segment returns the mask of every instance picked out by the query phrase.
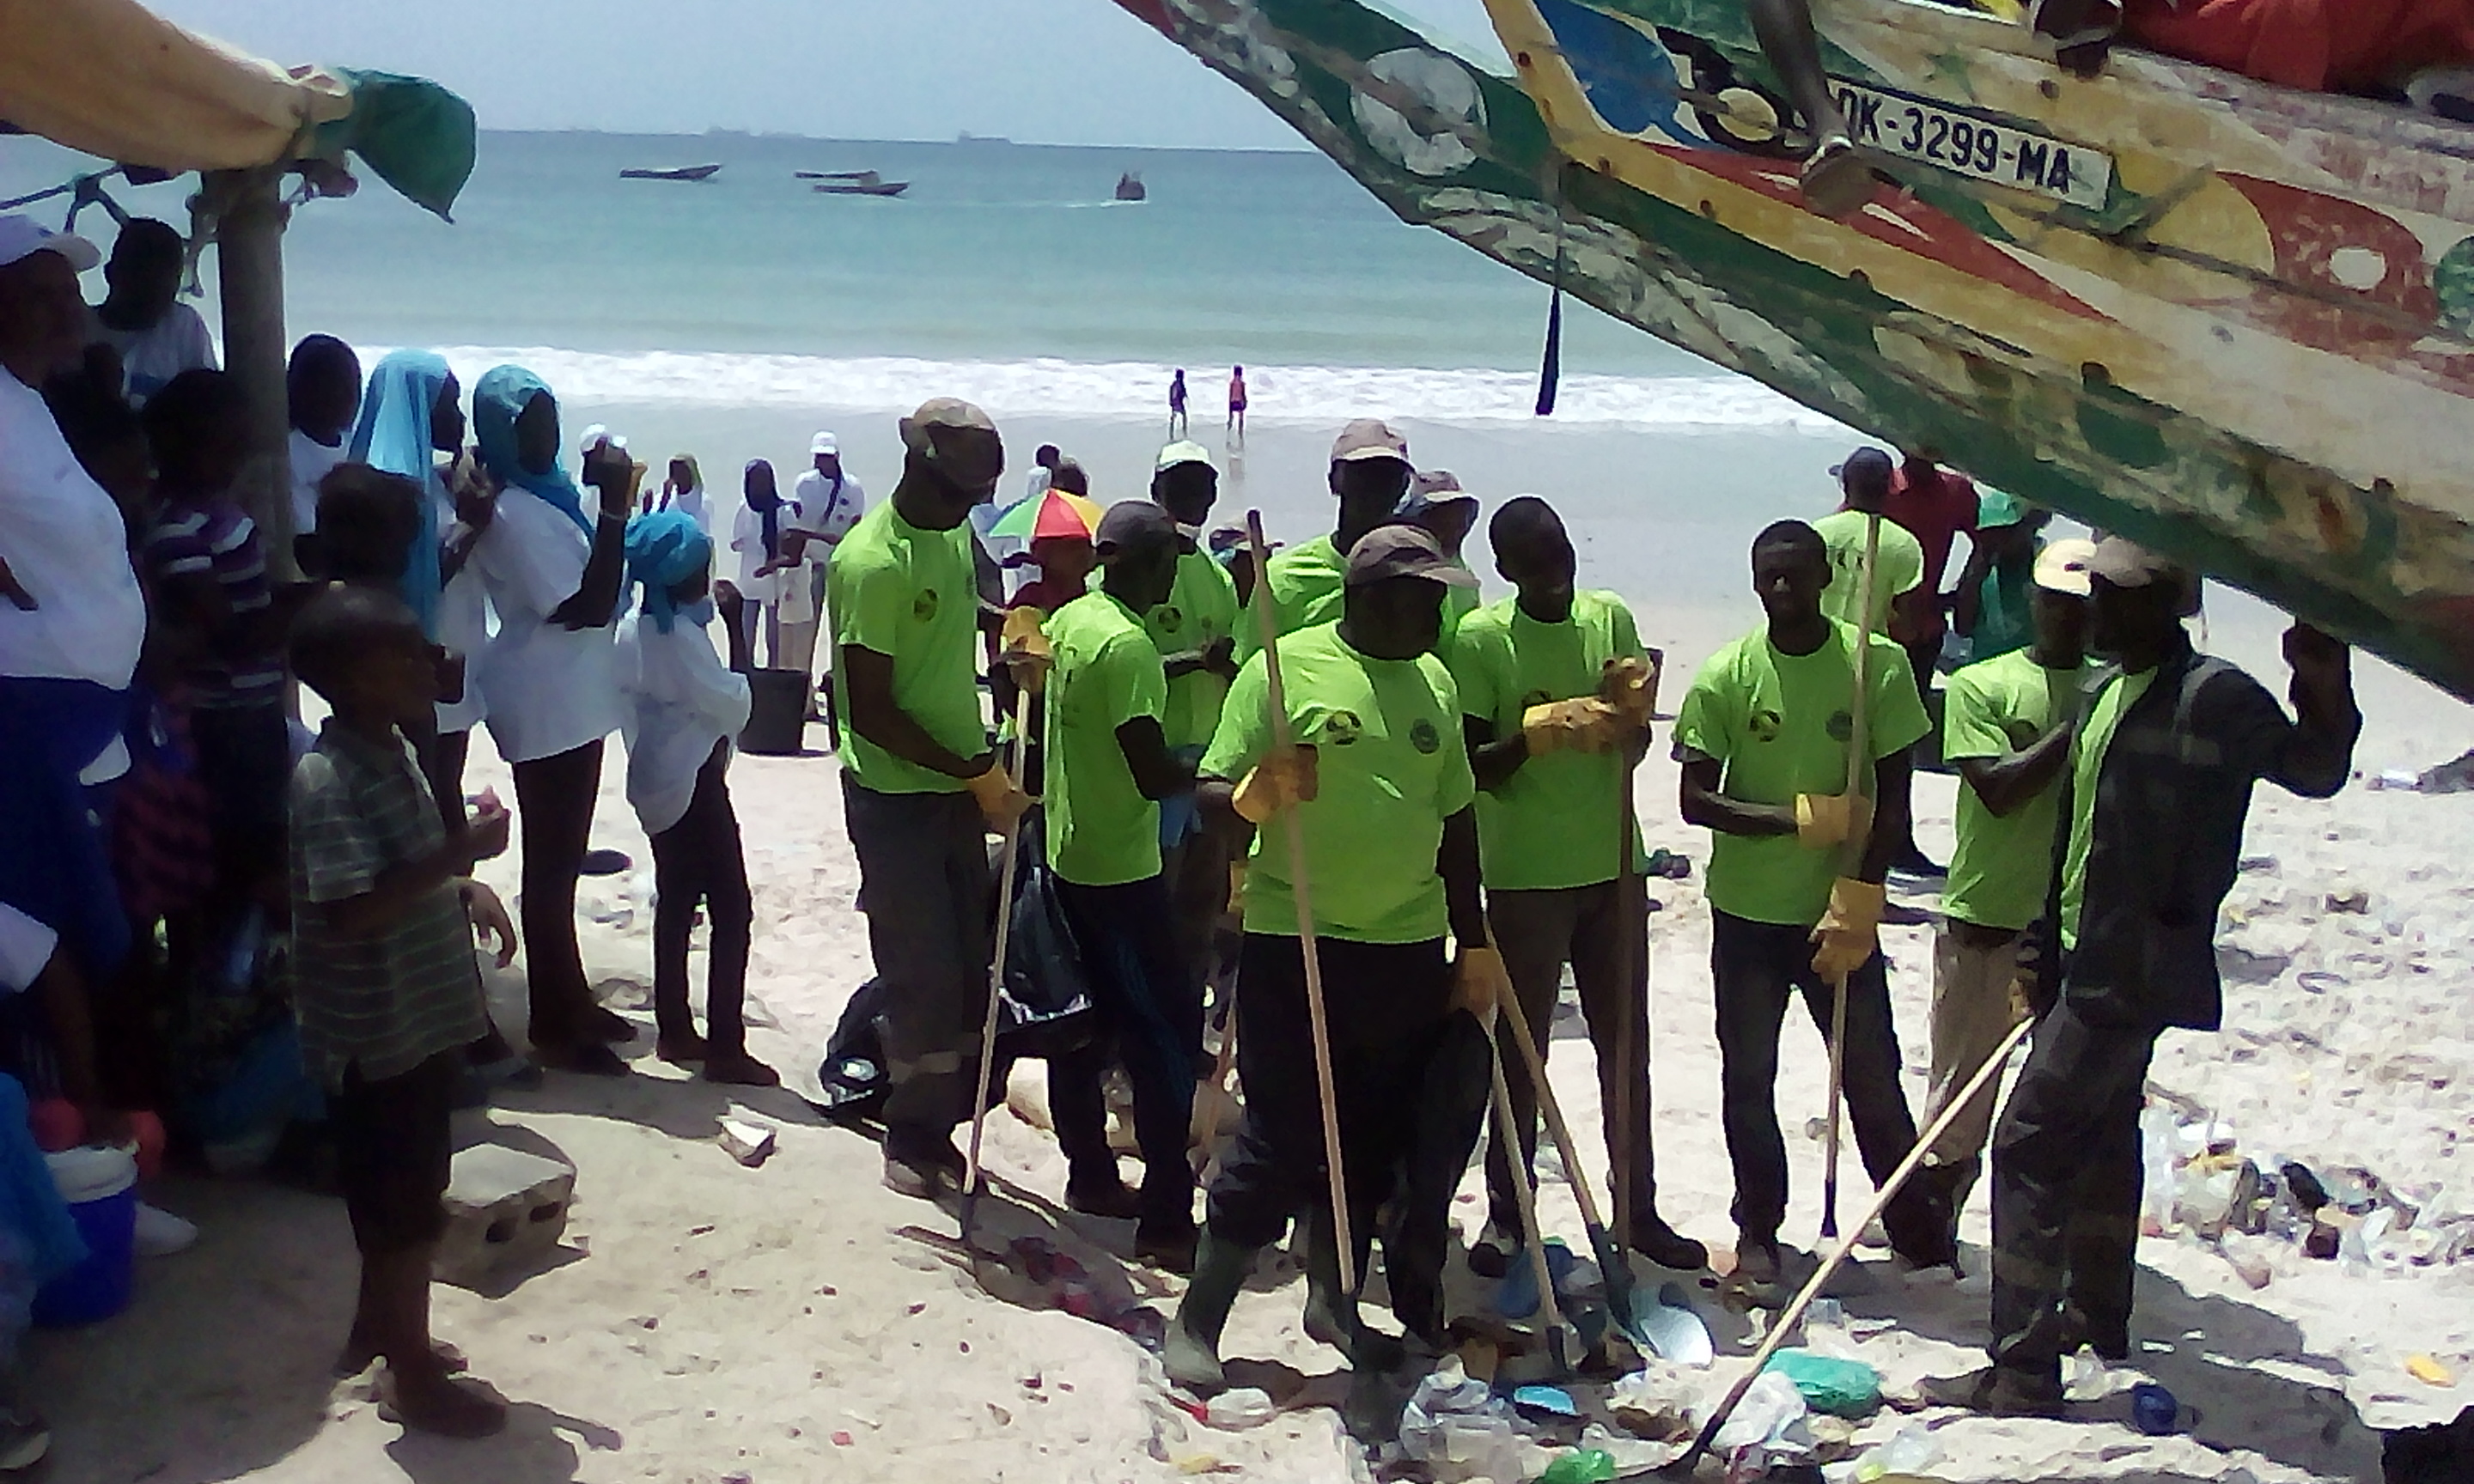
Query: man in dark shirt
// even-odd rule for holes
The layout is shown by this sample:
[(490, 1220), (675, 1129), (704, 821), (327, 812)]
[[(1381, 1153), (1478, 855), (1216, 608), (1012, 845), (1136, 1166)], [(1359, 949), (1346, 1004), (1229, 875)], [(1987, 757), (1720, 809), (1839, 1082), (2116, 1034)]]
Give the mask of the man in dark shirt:
[(1990, 1369), (1927, 1386), (1931, 1400), (2003, 1414), (2050, 1414), (2060, 1409), (2060, 1358), (2084, 1342), (2111, 1361), (2126, 1357), (2142, 1170), (2138, 1126), (2146, 1074), (2157, 1037), (2167, 1028), (2216, 1029), (2222, 1012), (2213, 939), (2219, 907), (2233, 881), (2254, 782), (2265, 778), (2302, 797), (2328, 798), (2344, 783), (2361, 726), (2345, 645), (2299, 622), (2284, 637), (2293, 720), (2244, 671), (2194, 651), (2181, 621), (2196, 610), (2197, 578), (2124, 539), (2110, 539), (2091, 558), (2093, 646), (2115, 664), (2090, 686), (2082, 717), (2029, 749), (2070, 749), (2050, 904), (2023, 954), (2021, 977), (2042, 1012), (2029, 1057), (1994, 1138), (1994, 1277)]

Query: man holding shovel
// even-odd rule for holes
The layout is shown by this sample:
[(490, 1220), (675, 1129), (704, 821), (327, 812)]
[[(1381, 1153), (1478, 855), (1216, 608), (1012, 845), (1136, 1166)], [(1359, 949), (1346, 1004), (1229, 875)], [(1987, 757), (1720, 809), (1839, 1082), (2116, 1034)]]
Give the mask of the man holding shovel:
[[(1460, 699), (1445, 665), (1434, 657), (1446, 584), (1466, 579), (1423, 530), (1385, 526), (1358, 538), (1347, 552), (1342, 619), (1288, 634), (1242, 668), (1201, 770), (1204, 816), (1239, 839), (1260, 828), (1248, 883), (1239, 974), (1239, 1071), (1247, 1092), (1246, 1123), (1211, 1188), (1195, 1274), (1168, 1337), (1164, 1359), (1172, 1380), (1201, 1392), (1223, 1385), (1218, 1337), (1256, 1254), (1301, 1213), (1307, 1220), (1309, 1335), (1342, 1350), (1358, 1370), (1389, 1369), (1400, 1348), (1360, 1323), (1332, 1218), (1326, 1138), (1337, 1137), (1347, 1192), (1352, 1271), (1396, 1166), (1415, 1145), (1420, 1090), (1449, 1017), (1466, 1007), (1484, 1017), (1507, 987), (1485, 939), (1473, 779), (1460, 731)], [(1309, 950), (1318, 955), (1328, 1041), (1318, 1049), (1308, 991)], [(1320, 1050), (1329, 1055), (1335, 1106), (1324, 1107), (1316, 1082)], [(1277, 658), (1285, 729), (1272, 715), (1271, 658)], [(1304, 876), (1293, 872), (1290, 830), (1303, 839)], [(1444, 956), (1447, 930), (1464, 945), (1457, 969)]]
[[(1625, 1243), (1663, 1267), (1695, 1271), (1708, 1260), (1705, 1246), (1674, 1232), (1656, 1212), (1646, 1043), (1647, 922), (1643, 883), (1615, 854), (1620, 818), (1626, 850), (1639, 849), (1627, 810), (1631, 771), (1648, 743), (1647, 696), (1628, 709), (1608, 667), (1647, 660), (1629, 610), (1613, 592), (1575, 590), (1575, 552), (1558, 514), (1541, 498), (1523, 495), (1498, 508), (1488, 531), (1499, 571), (1518, 591), (1463, 618), (1449, 650), (1475, 777), (1490, 922), (1529, 1027), (1550, 1025), (1564, 966), (1570, 964), (1598, 1063), (1607, 1146), (1624, 1189)], [(1536, 1140), (1537, 1098), (1522, 1056), (1506, 1047), (1502, 1066), (1521, 1145), (1519, 1172), (1500, 1139), (1488, 1152), (1490, 1220), (1468, 1259), (1480, 1276), (1501, 1277), (1523, 1246), (1514, 1179), (1529, 1180)]]
[(867, 512), (835, 549), (827, 570), (837, 706), (848, 733), (842, 755), (845, 820), (861, 873), (861, 900), (884, 1001), (884, 1041), (890, 1086), (885, 1107), (885, 1181), (898, 1192), (933, 1198), (961, 1179), (964, 1161), (950, 1134), (967, 1115), (989, 968), (990, 887), (984, 830), (1010, 830), (1029, 803), (991, 751), (977, 686), (978, 601), (968, 511), (992, 491), (1005, 467), (1001, 437), (983, 411), (958, 399), (937, 397), (899, 423), (907, 453), (903, 474), (888, 502)]
[[(1854, 712), (1857, 627), (1827, 616), (1821, 604), (1831, 567), (1822, 538), (1805, 522), (1783, 520), (1762, 531), (1752, 547), (1753, 580), (1767, 624), (1706, 662), (1681, 705), (1675, 734), (1684, 819), (1715, 832), (1708, 879), (1726, 1137), (1734, 1172), (1738, 1282), (1758, 1293), (1781, 1279), (1780, 1231), (1787, 1197), (1787, 1161), (1774, 1103), (1780, 1035), (1787, 1002), (1799, 993), (1826, 1038), (1832, 1022), (1833, 981), (1845, 981), (1844, 1088), (1865, 1167), (1882, 1181), (1911, 1149), (1917, 1133), (1900, 1082), (1900, 1056), (1878, 930), (1889, 854), (1904, 834), (1908, 748), (1929, 730), (1901, 647), (1886, 635), (1870, 637), (1861, 728)], [(1927, 1188), (1910, 1185), (1882, 1213), (1894, 1251), (1919, 1268), (1951, 1261), (1947, 1215)], [(1851, 771), (1868, 772), (1880, 806), (1846, 791)], [(1864, 736), (1872, 767), (1851, 770), (1847, 752), (1856, 736)], [(1838, 870), (1850, 838), (1865, 842), (1852, 874)]]

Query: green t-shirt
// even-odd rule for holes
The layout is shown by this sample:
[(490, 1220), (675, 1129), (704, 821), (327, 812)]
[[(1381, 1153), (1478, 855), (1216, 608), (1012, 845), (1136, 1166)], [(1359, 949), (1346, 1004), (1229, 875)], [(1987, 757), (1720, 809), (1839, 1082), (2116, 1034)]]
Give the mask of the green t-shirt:
[[(827, 598), (835, 645), (857, 645), (892, 658), (894, 702), (939, 743), (966, 759), (987, 751), (987, 735), (977, 684), (978, 598), (971, 529), (965, 524), (949, 531), (922, 530), (904, 519), (889, 499), (867, 511), (835, 548), (827, 566)], [(957, 792), (964, 782), (892, 755), (852, 728), (846, 666), (837, 660), (832, 673), (844, 736), (842, 765), (860, 784), (882, 793)]]
[[(1822, 597), (1822, 609), (1832, 618), (1852, 625), (1857, 621), (1861, 563), (1865, 545), (1868, 517), (1859, 512), (1841, 510), (1811, 523), (1827, 546), (1833, 575)], [(1885, 516), (1880, 520), (1872, 632), (1885, 634), (1893, 599), (1923, 585), (1924, 551), (1917, 538)]]
[(1045, 691), (1044, 806), (1051, 866), (1060, 879), (1079, 885), (1108, 886), (1148, 879), (1161, 873), (1158, 804), (1140, 794), (1115, 730), (1136, 716), (1161, 717), (1169, 700), (1161, 658), (1136, 615), (1115, 597), (1101, 590), (1067, 603), (1043, 624), (1055, 659)]
[(1255, 583), (1237, 628), (1237, 657), (1243, 661), (1260, 651), (1260, 621), (1252, 610), (1269, 592), (1276, 633), (1283, 635), (1340, 619), (1343, 612), (1346, 560), (1327, 534), (1273, 555), (1262, 577)]
[[(1608, 659), (1643, 657), (1631, 613), (1613, 592), (1584, 591), (1575, 594), (1570, 618), (1556, 625), (1533, 619), (1510, 596), (1477, 609), (1462, 621), (1446, 651), (1465, 714), (1491, 722), (1498, 740), (1516, 733), (1530, 706), (1595, 694)], [(1562, 752), (1527, 758), (1501, 786), (1478, 797), (1485, 883), (1496, 890), (1561, 889), (1613, 880), (1618, 865), (1612, 814), (1628, 778), (1618, 754)]]
[[(1238, 608), (1233, 579), (1207, 552), (1194, 551), (1180, 555), (1171, 596), (1144, 616), (1142, 623), (1162, 658), (1197, 650), (1237, 633)], [(1170, 678), (1162, 730), (1169, 747), (1204, 746), (1210, 742), (1229, 683), (1220, 676), (1201, 669)]]
[(1977, 624), (1968, 637), (1970, 663), (1980, 662), (2028, 647), (2034, 639), (2032, 609), (2032, 560), (2009, 563), (1998, 563), (1980, 580)]
[[(1480, 607), (1481, 602), (1476, 586), (1446, 585), (1436, 654), (1448, 657), (1452, 641), (1460, 624)], [(1469, 570), (1466, 561), (1454, 559), (1452, 563), (1464, 571)]]
[(2066, 949), (2076, 945), (2098, 781), (2106, 754), (2125, 711), (2143, 696), (2155, 678), (2154, 669), (2119, 676), (2107, 682), (2090, 705), (2087, 718), (2074, 741), (2072, 765), (2074, 775), (2073, 815), (2059, 895), (2059, 935)]
[[(1801, 794), (1837, 795), (1847, 788), (1855, 630), (1844, 622), (1832, 624), (1832, 636), (1808, 656), (1789, 656), (1777, 651), (1764, 629), (1735, 641), (1705, 662), (1681, 705), (1674, 734), (1678, 756), (1696, 754), (1723, 763), (1721, 789), (1728, 798), (1754, 803), (1786, 805)], [(1841, 862), (1840, 850), (1806, 849), (1794, 835), (1744, 836), (1717, 832), (1713, 841), (1706, 893), (1713, 908), (1755, 922), (1806, 926), (1820, 921)], [(1874, 636), (1868, 665), (1870, 749), (1877, 760), (1914, 744), (1931, 730), (1902, 649), (1884, 636)]]
[[(1318, 799), (1269, 822), (1255, 836), (1246, 893), (1245, 930), (1292, 937), (1298, 930), (1286, 830), (1303, 829), (1318, 934), (1357, 942), (1392, 944), (1440, 940), (1447, 930), (1444, 892), (1436, 865), (1444, 821), (1471, 803), (1476, 792), (1462, 732), (1460, 697), (1446, 665), (1431, 654), (1410, 660), (1370, 659), (1343, 642), (1335, 623), (1283, 636), (1278, 648), (1285, 700), (1294, 740), (1318, 747)], [(1249, 659), (1229, 693), (1218, 731), (1200, 767), (1203, 775), (1239, 780), (1273, 744), (1263, 659)]]
[[(2050, 876), (2061, 789), (2059, 777), (2007, 816), (1995, 815), (1963, 780), (1959, 788), (1954, 817), (1956, 842), (1941, 901), (1947, 916), (1985, 927), (2023, 930), (2043, 909)], [(1944, 717), (1944, 756), (1953, 763), (1971, 758), (2001, 758), (2025, 750), (2070, 714), (2074, 696), (2087, 670), (2049, 670), (2022, 649), (1960, 668), (1950, 677)]]

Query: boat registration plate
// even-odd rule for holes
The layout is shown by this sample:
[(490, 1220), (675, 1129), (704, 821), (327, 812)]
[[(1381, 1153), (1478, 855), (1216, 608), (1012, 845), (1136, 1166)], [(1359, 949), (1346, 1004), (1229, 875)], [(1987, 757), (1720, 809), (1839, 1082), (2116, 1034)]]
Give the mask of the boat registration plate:
[(1906, 95), (1837, 80), (1831, 82), (1854, 141), (1860, 148), (1934, 166), (1964, 176), (2099, 210), (2105, 204), (2112, 175), (2111, 157), (2099, 151), (1952, 110)]

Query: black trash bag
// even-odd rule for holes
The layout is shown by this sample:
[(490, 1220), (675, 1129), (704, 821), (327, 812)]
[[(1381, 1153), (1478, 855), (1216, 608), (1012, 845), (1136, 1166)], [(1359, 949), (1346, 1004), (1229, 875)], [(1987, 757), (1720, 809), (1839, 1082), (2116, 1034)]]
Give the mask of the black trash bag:
[(830, 1118), (859, 1121), (878, 1119), (890, 1085), (885, 1067), (880, 1023), (884, 995), (880, 982), (872, 976), (853, 993), (827, 1045), (817, 1076), (823, 1092), (814, 1105)]

